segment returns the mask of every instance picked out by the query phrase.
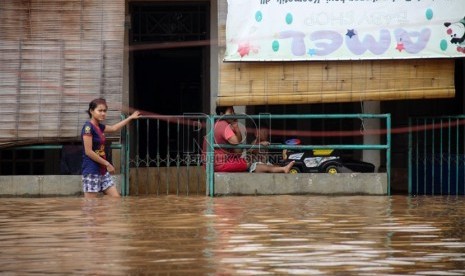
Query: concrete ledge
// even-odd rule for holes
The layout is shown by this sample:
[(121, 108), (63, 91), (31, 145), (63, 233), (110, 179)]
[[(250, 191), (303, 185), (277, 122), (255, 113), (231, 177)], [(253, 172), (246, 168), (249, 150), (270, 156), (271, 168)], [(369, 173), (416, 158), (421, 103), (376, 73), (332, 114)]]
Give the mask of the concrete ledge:
[(289, 194), (319, 194), (330, 195), (355, 194), (378, 195), (387, 195), (387, 173), (340, 173), (335, 175), (319, 173), (314, 174), (310, 173), (294, 174), (266, 173), (215, 173), (214, 179), (215, 183), (215, 195), (266, 195)]
[[(80, 175), (45, 175), (43, 176), (0, 176), (0, 196), (8, 197), (9, 196), (25, 197), (29, 196), (33, 197), (40, 196), (76, 196), (82, 194), (82, 184)], [(114, 175), (114, 179), (117, 189), (120, 190), (121, 176), (119, 175)]]
[[(282, 174), (260, 173), (215, 173), (215, 195), (267, 195), (290, 194), (323, 194), (327, 195), (350, 194), (387, 195), (387, 173), (342, 173), (334, 175), (326, 174)], [(46, 176), (0, 176), (0, 196), (7, 197), (17, 197), (58, 196), (77, 196), (82, 194), (81, 175), (48, 175)], [(121, 175), (114, 175), (114, 179), (117, 189), (120, 190), (121, 184)]]

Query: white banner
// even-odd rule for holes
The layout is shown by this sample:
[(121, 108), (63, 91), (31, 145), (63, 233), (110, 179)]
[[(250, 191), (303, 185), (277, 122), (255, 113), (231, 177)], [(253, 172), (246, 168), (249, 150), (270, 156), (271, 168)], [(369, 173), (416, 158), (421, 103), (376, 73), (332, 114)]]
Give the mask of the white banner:
[(228, 10), (226, 26), (226, 44), (225, 61), (275, 61), (393, 59), (432, 58), (465, 57), (465, 0), (228, 0)]

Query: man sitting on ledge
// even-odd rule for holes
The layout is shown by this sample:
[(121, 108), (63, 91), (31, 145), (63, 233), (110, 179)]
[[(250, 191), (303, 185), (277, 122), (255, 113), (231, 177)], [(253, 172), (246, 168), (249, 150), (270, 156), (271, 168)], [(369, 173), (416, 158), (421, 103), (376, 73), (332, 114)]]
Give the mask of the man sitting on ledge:
[[(245, 171), (261, 173), (288, 173), (295, 162), (292, 162), (283, 167), (267, 164), (260, 162), (252, 162), (251, 160), (247, 160), (247, 156), (241, 158), (241, 153), (229, 148), (214, 148), (214, 172), (247, 172)], [(214, 129), (214, 139), (216, 144), (224, 144), (237, 145), (241, 143), (243, 139), (237, 120), (227, 119), (222, 118), (215, 122)], [(217, 106), (216, 111), (217, 115), (235, 115), (233, 106)]]

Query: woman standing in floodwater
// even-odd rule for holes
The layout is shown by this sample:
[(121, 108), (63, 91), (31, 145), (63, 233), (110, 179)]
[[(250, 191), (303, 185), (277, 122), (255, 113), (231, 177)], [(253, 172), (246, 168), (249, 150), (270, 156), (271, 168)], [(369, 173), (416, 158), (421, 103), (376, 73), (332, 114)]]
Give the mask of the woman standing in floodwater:
[(82, 181), (84, 196), (87, 198), (97, 197), (100, 192), (113, 197), (121, 197), (115, 186), (110, 174), (114, 172), (115, 168), (106, 158), (105, 144), (106, 140), (104, 133), (117, 131), (127, 124), (133, 119), (140, 117), (140, 112), (136, 111), (127, 118), (113, 125), (105, 125), (102, 123), (106, 118), (107, 111), (108, 107), (105, 99), (99, 98), (90, 102), (87, 112), (91, 120), (85, 122), (81, 132), (81, 136), (83, 145), (82, 176)]

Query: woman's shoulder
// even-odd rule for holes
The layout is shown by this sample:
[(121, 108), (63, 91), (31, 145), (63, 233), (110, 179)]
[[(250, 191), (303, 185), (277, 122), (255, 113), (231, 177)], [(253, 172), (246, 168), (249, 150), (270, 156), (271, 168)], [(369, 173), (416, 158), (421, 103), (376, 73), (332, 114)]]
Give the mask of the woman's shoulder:
[(83, 125), (82, 130), (82, 134), (91, 134), (92, 132), (92, 124), (88, 121), (86, 121)]
[(86, 128), (92, 128), (92, 123), (89, 121), (85, 121), (83, 125), (83, 129)]
[(214, 124), (215, 129), (222, 128), (224, 128), (228, 126), (229, 125), (231, 124), (225, 120), (217, 120), (219, 121), (215, 122), (215, 126)]
[[(83, 127), (84, 127), (88, 126), (92, 128), (95, 127), (97, 127), (89, 120), (88, 120), (84, 122)], [(103, 129), (107, 126), (104, 124), (99, 123), (98, 126), (101, 129)]]
[[(82, 128), (85, 133), (90, 133), (92, 130), (97, 131), (99, 130), (96, 130), (97, 126), (96, 126), (90, 121), (85, 121), (84, 125), (83, 123), (83, 128)], [(98, 127), (102, 132), (105, 128), (105, 125), (99, 123), (98, 126)]]

